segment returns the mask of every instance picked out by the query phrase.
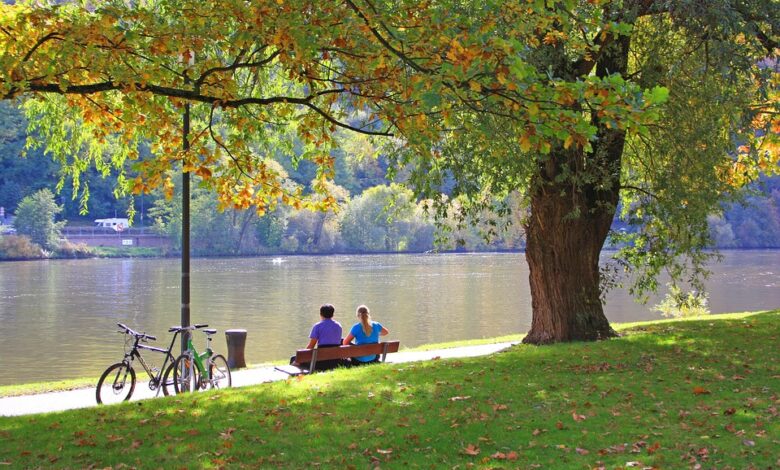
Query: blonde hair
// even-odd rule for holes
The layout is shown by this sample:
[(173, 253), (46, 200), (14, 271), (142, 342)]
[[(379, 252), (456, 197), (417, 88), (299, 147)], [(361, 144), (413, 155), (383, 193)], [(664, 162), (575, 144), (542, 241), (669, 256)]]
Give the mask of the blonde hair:
[(357, 306), (356, 314), (362, 325), (363, 332), (369, 337), (372, 332), (372, 323), (370, 320), (370, 312), (368, 307), (364, 305)]

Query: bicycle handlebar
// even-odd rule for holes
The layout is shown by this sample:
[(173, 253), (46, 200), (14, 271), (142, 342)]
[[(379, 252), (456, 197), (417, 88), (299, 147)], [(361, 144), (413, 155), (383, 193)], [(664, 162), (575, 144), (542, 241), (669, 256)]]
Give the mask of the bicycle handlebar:
[(208, 327), (208, 324), (194, 324), (196, 325), (185, 326), (187, 327), (178, 326), (174, 326), (170, 327), (168, 331), (171, 332), (192, 331), (196, 329), (199, 329)]
[(117, 323), (118, 326), (125, 331), (119, 331), (126, 334), (130, 334), (141, 340), (147, 339), (149, 340), (156, 341), (158, 337), (144, 333), (141, 333), (134, 330), (121, 323)]

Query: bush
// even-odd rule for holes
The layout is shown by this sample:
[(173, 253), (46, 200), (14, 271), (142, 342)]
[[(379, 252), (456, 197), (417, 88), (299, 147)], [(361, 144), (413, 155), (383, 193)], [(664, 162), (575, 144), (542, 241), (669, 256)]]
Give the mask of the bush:
[(711, 312), (708, 307), (708, 294), (695, 291), (689, 292), (683, 292), (680, 287), (673, 285), (668, 285), (669, 291), (662, 302), (654, 306), (652, 310), (659, 312), (665, 317), (681, 318), (707, 315)]
[(10, 260), (16, 260), (42, 258), (44, 257), (44, 253), (40, 245), (34, 244), (28, 236), (20, 235), (8, 235), (0, 237), (0, 258)]
[(94, 252), (89, 246), (84, 243), (77, 244), (66, 241), (61, 243), (56, 252), (57, 257), (70, 258), (89, 258), (95, 256)]

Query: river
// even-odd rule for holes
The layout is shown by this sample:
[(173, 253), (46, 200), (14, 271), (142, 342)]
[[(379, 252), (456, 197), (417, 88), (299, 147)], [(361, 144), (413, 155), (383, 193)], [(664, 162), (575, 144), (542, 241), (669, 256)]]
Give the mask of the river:
[[(336, 305), (336, 317), (347, 329), (355, 322), (354, 309), (362, 302), (371, 308), (374, 319), (384, 324), (404, 346), (527, 332), (531, 316), (527, 266), (522, 253), (482, 254), (318, 256), (197, 259), (192, 261), (191, 322), (202, 322), (220, 330), (214, 348), (226, 354), (223, 330), (233, 328), (248, 329), (246, 360), (255, 364), (288, 357), (296, 348), (305, 346), (311, 325), (317, 321), (319, 305), (326, 302)], [(180, 323), (180, 265), (177, 259), (90, 259), (0, 263), (0, 385), (94, 376), (122, 357), (123, 339), (115, 330), (116, 321), (157, 336), (167, 346), (167, 327)], [(780, 308), (780, 251), (726, 251), (724, 261), (712, 267), (714, 273), (708, 284), (712, 313)], [(648, 305), (635, 304), (623, 290), (610, 292), (605, 312), (612, 323), (660, 318)], [(203, 348), (202, 335), (196, 335), (196, 347)]]

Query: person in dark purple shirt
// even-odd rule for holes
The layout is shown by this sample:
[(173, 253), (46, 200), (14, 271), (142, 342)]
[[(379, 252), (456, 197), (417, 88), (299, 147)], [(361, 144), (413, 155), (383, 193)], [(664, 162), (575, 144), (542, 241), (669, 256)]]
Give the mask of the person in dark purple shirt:
[(313, 326), (309, 336), (310, 340), (305, 349), (311, 349), (316, 346), (320, 347), (337, 346), (341, 344), (342, 338), (342, 325), (333, 319), (335, 312), (334, 306), (330, 304), (325, 304), (320, 307), (320, 321)]
[[(340, 346), (342, 341), (342, 326), (338, 321), (332, 320), (335, 313), (335, 307), (330, 304), (325, 304), (320, 307), (320, 321), (313, 326), (309, 336), (310, 340), (305, 349), (313, 349), (315, 346), (319, 348)], [(318, 361), (316, 364), (316, 370), (326, 370), (334, 368), (341, 365), (342, 361), (338, 360), (329, 360), (327, 361)], [(300, 367), (308, 368), (308, 364), (298, 364), (294, 361), (295, 357), (293, 356), (290, 363)]]

